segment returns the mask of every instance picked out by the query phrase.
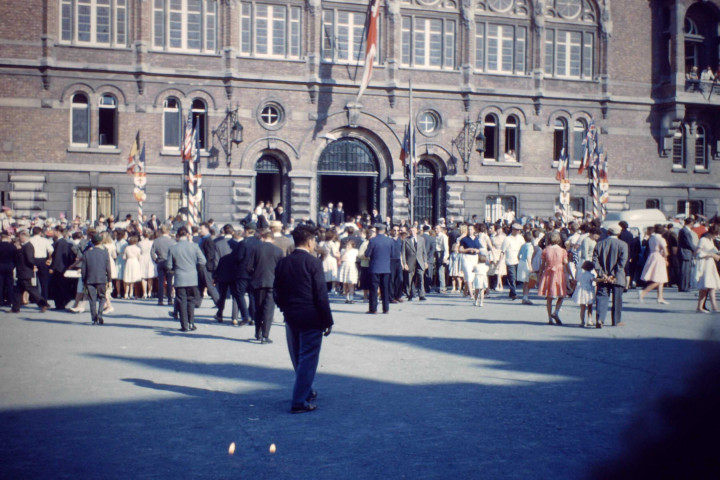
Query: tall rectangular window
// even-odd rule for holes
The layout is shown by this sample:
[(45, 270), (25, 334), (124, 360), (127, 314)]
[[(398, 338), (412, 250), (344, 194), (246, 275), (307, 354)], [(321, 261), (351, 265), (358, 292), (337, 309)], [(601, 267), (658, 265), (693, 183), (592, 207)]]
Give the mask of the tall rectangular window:
[(105, 217), (114, 214), (114, 191), (109, 188), (100, 188), (76, 187), (73, 193), (73, 218), (78, 216), (84, 221), (88, 220), (92, 221), (96, 220), (102, 213)]
[(527, 52), (526, 43), (527, 27), (495, 24), (487, 24), (479, 21), (476, 25), (476, 57), (475, 61), (477, 70), (493, 73), (526, 74)]
[[(324, 61), (338, 63), (364, 63), (365, 53), (365, 30), (366, 14), (362, 12), (352, 12), (340, 10), (326, 9), (323, 13), (323, 29), (322, 33), (323, 39), (323, 48), (322, 57)], [(375, 59), (380, 59), (380, 47)], [(379, 33), (378, 38), (382, 38)]]
[(213, 53), (217, 50), (217, 2), (212, 0), (154, 0), (153, 7), (153, 47), (159, 49), (206, 52)]
[(119, 47), (124, 47), (127, 43), (127, 0), (60, 0), (60, 42), (67, 43)]
[(592, 79), (593, 71), (594, 38), (591, 32), (553, 30), (547, 29), (545, 40), (545, 73), (556, 77), (584, 79)]
[(241, 54), (265, 57), (294, 58), (300, 58), (301, 24), (301, 8), (293, 6), (243, 3), (241, 14)]
[(456, 27), (454, 20), (444, 19), (437, 19), (414, 17), (403, 17), (402, 28), (402, 59), (404, 66), (438, 69), (455, 69), (455, 45)]

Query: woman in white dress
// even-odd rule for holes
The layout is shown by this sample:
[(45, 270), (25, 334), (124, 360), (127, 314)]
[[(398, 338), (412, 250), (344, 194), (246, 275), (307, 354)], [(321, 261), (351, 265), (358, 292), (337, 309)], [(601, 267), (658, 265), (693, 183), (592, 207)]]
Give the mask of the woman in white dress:
[(720, 232), (720, 226), (714, 225), (700, 240), (697, 255), (697, 270), (696, 275), (697, 285), (700, 290), (697, 308), (697, 313), (710, 313), (704, 306), (705, 300), (709, 298), (713, 312), (719, 312), (716, 297), (716, 292), (720, 287), (720, 278), (716, 262), (720, 261), (720, 253), (713, 243), (713, 239), (717, 237)]
[(119, 229), (116, 232), (116, 237), (115, 244), (117, 256), (116, 261), (116, 276), (114, 277), (115, 283), (116, 298), (122, 298), (124, 289), (123, 280), (125, 263), (124, 254), (125, 248), (127, 247), (128, 243), (126, 239), (126, 234), (125, 230)]
[(123, 279), (125, 286), (124, 298), (129, 299), (131, 292), (133, 297), (135, 296), (135, 284), (142, 280), (142, 273), (140, 263), (141, 250), (137, 245), (139, 237), (133, 236), (128, 239), (128, 244), (124, 251), (123, 257), (125, 261)]
[(667, 269), (668, 263), (668, 253), (666, 240), (663, 238), (664, 228), (662, 225), (655, 225), (654, 232), (648, 240), (648, 249), (650, 253), (645, 263), (641, 277), (642, 280), (649, 283), (638, 295), (641, 303), (648, 292), (657, 287), (657, 303), (664, 304), (669, 304), (663, 297), (663, 290), (664, 284), (668, 282), (668, 273)]
[(356, 264), (359, 252), (354, 243), (353, 240), (348, 240), (341, 257), (342, 262), (338, 276), (339, 282), (343, 284), (343, 289), (346, 296), (346, 300), (345, 303), (354, 303), (354, 296), (355, 286), (358, 281), (358, 270)]
[(153, 279), (157, 277), (157, 272), (155, 263), (153, 262), (150, 254), (153, 243), (150, 239), (150, 231), (146, 229), (142, 236), (142, 240), (137, 244), (141, 251), (140, 262), (142, 277), (141, 284), (142, 282), (143, 299), (152, 297), (152, 293)]
[(337, 287), (338, 277), (337, 279), (338, 270), (338, 266), (340, 255), (339, 247), (340, 247), (336, 234), (332, 231), (328, 231), (325, 236), (325, 240), (319, 243), (318, 248), (323, 249), (328, 253), (323, 258), (323, 267), (326, 283), (331, 283), (329, 292), (335, 292)]

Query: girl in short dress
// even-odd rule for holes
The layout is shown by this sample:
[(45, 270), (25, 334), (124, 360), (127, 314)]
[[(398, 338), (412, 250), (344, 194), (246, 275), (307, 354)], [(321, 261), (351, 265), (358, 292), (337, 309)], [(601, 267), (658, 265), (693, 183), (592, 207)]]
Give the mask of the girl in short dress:
[(473, 288), (475, 291), (474, 306), (484, 306), (485, 291), (489, 285), (488, 275), (489, 267), (487, 263), (487, 257), (481, 253), (478, 257), (478, 262), (473, 269), (474, 276), (473, 283)]
[(451, 292), (459, 291), (462, 290), (462, 269), (460, 263), (459, 242), (455, 242), (451, 249), (451, 253), (449, 258), (448, 273), (452, 287)]
[(594, 269), (594, 264), (590, 261), (586, 261), (581, 265), (581, 270), (577, 273), (576, 284), (572, 298), (580, 307), (580, 327), (591, 326), (593, 322), (591, 321), (592, 313), (592, 307), (596, 297), (595, 280), (597, 275)]
[(345, 303), (354, 303), (354, 296), (355, 286), (358, 280), (358, 271), (356, 263), (359, 252), (352, 240), (348, 240), (345, 248), (341, 256), (341, 260), (342, 262), (338, 276), (339, 282), (343, 284), (343, 291), (346, 297)]

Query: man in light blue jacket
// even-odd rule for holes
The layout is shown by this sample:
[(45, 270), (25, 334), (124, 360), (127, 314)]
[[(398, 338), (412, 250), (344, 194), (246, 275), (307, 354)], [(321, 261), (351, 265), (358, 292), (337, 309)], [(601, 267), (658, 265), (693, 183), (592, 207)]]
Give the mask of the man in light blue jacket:
[(186, 227), (180, 227), (177, 233), (177, 243), (171, 247), (169, 257), (167, 262), (169, 270), (175, 270), (175, 296), (181, 324), (181, 332), (196, 330), (194, 322), (195, 299), (199, 296), (198, 287), (198, 266), (206, 265), (206, 259), (198, 245), (191, 241)]

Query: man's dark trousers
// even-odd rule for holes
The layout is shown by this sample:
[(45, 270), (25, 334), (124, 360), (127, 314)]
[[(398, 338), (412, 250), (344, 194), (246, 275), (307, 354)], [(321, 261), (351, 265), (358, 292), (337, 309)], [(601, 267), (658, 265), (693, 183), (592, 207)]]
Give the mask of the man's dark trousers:
[(517, 281), (516, 283), (518, 265), (516, 264), (514, 265), (506, 265), (507, 269), (507, 275), (509, 290), (509, 297), (514, 299), (517, 295), (516, 289), (517, 287)]
[(369, 311), (373, 312), (377, 311), (378, 299), (378, 287), (380, 287), (380, 292), (382, 299), (383, 312), (389, 312), (390, 292), (390, 288), (389, 284), (390, 278), (390, 273), (373, 273), (371, 276), (371, 286), (369, 294)]
[(596, 321), (600, 324), (604, 324), (611, 296), (612, 296), (612, 311), (611, 313), (612, 325), (622, 322), (622, 298), (624, 290), (623, 286), (616, 285), (609, 283), (598, 283), (596, 299)]
[(262, 338), (268, 338), (272, 324), (275, 307), (272, 288), (257, 288), (254, 289), (256, 312), (255, 323), (256, 339), (262, 334)]
[[(172, 296), (171, 294), (173, 278), (173, 273), (165, 267), (165, 263), (164, 261), (157, 264), (158, 282), (158, 303), (162, 305), (163, 299), (163, 294), (164, 292), (167, 299), (168, 306), (172, 301)], [(165, 285), (165, 289), (163, 289), (163, 285)]]
[(193, 326), (194, 326), (194, 314), (196, 297), (199, 296), (197, 287), (193, 286), (188, 287), (175, 287), (176, 299), (181, 326), (182, 329), (186, 330)]
[(296, 377), (293, 391), (292, 408), (300, 408), (304, 406), (311, 393), (315, 374), (318, 366), (323, 334), (323, 330), (317, 329), (301, 330), (293, 327), (286, 323), (286, 334), (288, 349), (294, 369), (296, 373)]
[[(95, 323), (99, 323), (102, 319), (102, 313), (104, 309), (106, 301), (106, 284), (88, 284), (86, 286), (90, 300), (89, 304), (92, 322)], [(99, 307), (98, 304), (98, 299), (99, 301)]]
[(46, 259), (35, 258), (34, 262), (37, 268), (36, 274), (40, 297), (41, 296), (46, 299), (50, 299), (49, 290), (50, 278), (49, 267), (46, 262)]
[[(235, 296), (236, 294), (235, 281), (232, 282), (220, 282), (217, 287), (219, 296), (217, 304), (218, 311), (217, 312), (217, 316), (221, 318), (224, 310), (225, 302), (228, 296), (230, 296), (232, 300), (232, 307), (231, 320), (237, 320), (238, 316), (238, 303)], [(243, 305), (243, 319), (246, 319), (247, 315), (247, 309), (245, 305)]]
[(22, 295), (26, 290), (29, 295), (30, 302), (35, 303), (40, 307), (47, 307), (48, 305), (47, 301), (39, 294), (37, 287), (32, 285), (31, 279), (17, 279), (17, 290), (14, 297), (12, 311), (17, 312), (19, 311), (22, 304)]
[(10, 266), (1, 265), (0, 268), (0, 305), (6, 303), (11, 305), (13, 302), (13, 274), (14, 266), (10, 265)]
[(686, 292), (690, 291), (692, 283), (691, 282), (693, 263), (692, 259), (688, 260), (680, 259), (680, 277), (678, 283), (678, 287), (679, 291)]
[(391, 259), (390, 264), (391, 269), (390, 280), (390, 288), (391, 296), (393, 300), (398, 300), (402, 298), (403, 292), (403, 271), (400, 259)]

